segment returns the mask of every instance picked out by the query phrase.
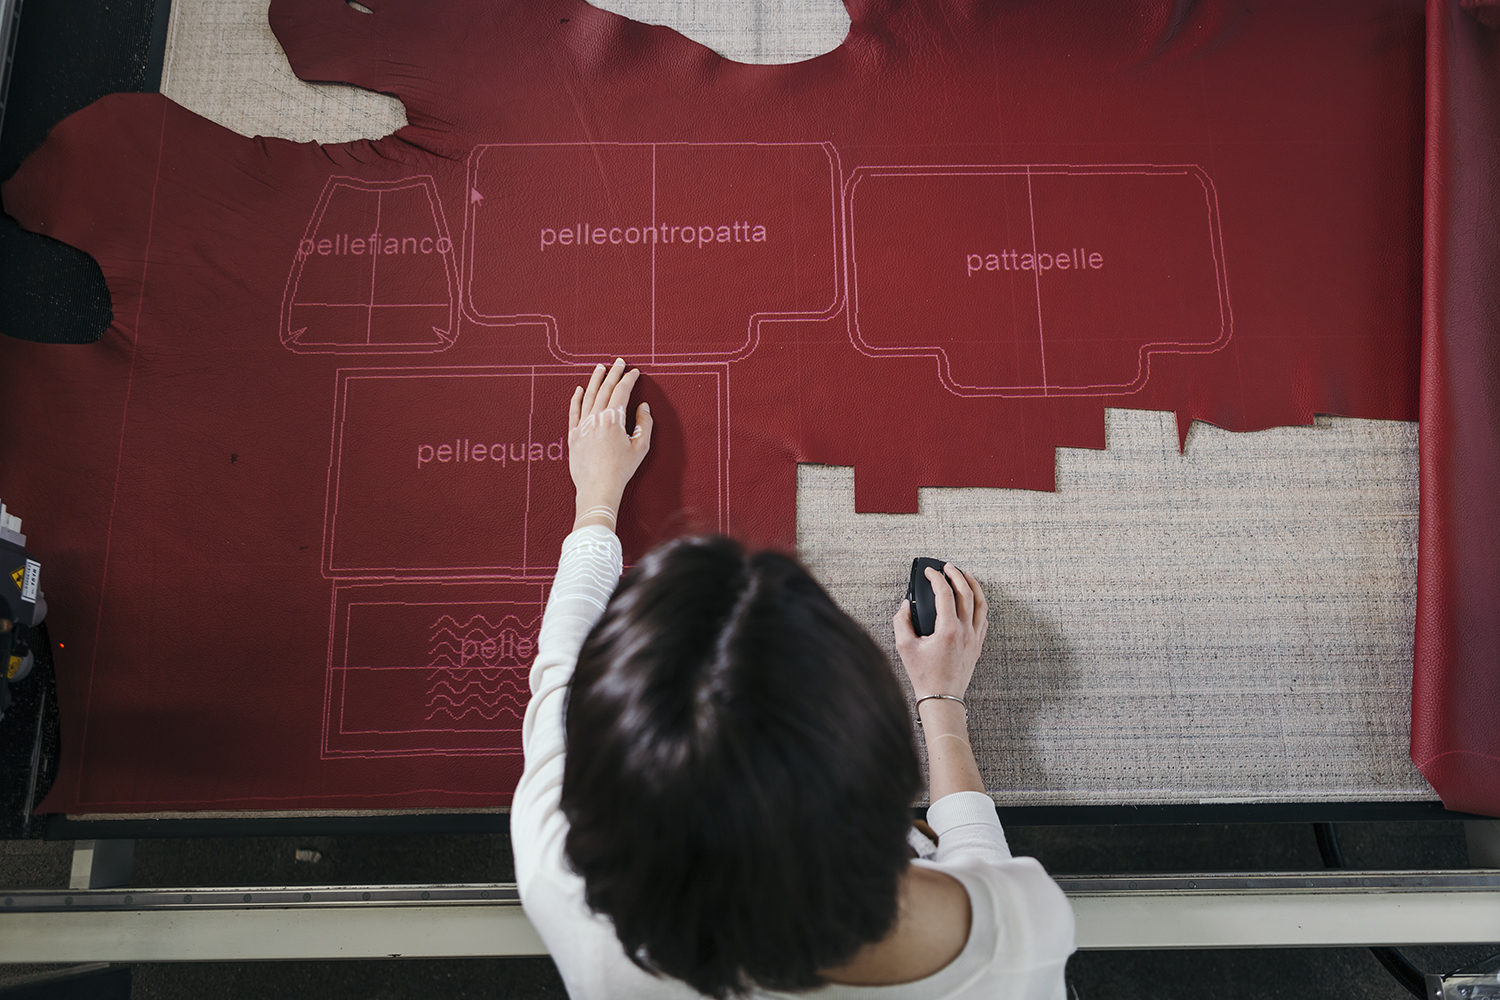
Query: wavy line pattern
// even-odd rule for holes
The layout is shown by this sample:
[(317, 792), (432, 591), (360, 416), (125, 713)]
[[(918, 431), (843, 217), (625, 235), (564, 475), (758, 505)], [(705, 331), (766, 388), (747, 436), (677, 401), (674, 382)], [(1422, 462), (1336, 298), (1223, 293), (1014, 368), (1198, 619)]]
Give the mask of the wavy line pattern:
[[(462, 653), (454, 654), (441, 653), (430, 657), (426, 667), (434, 671), (489, 672), (501, 673), (525, 671), (531, 661), (513, 658), (507, 663), (487, 663), (483, 661), (481, 654), (473, 653), (466, 657)], [(476, 658), (482, 661), (475, 664)]]
[(484, 628), (491, 632), (496, 632), (510, 623), (514, 623), (511, 627), (523, 630), (533, 628), (539, 620), (539, 615), (528, 622), (523, 622), (518, 616), (509, 614), (502, 617), (498, 623), (491, 623), (485, 616), (475, 615), (461, 624), (452, 615), (444, 614), (436, 621), (432, 627), (434, 631), (446, 627), (456, 630), (468, 629), (477, 621), (483, 623)]
[(470, 714), (477, 714), (486, 720), (492, 722), (507, 714), (508, 710), (502, 708), (490, 713), (477, 706), (470, 706), (460, 711), (456, 711), (447, 707), (438, 707), (428, 714), (425, 721), (431, 721), (439, 715), (446, 715), (455, 722)]
[(461, 687), (456, 687), (453, 682), (446, 679), (440, 679), (428, 691), (429, 697), (444, 688), (454, 697), (464, 697), (473, 689), (480, 695), (493, 695), (507, 694), (513, 698), (524, 700), (527, 694), (525, 686), (517, 680), (507, 679), (500, 681), (493, 687), (488, 687), (480, 680), (469, 681)]
[(516, 614), (505, 614), (492, 621), (485, 616), (476, 614), (461, 623), (453, 614), (443, 614), (436, 619), (430, 629), (429, 665), (436, 668), (458, 669), (477, 664), (488, 667), (525, 666), (535, 654), (540, 616), (539, 612), (529, 623)]
[(514, 676), (518, 683), (525, 683), (519, 680), (524, 675), (524, 668), (498, 666), (494, 667), (482, 666), (439, 666), (434, 663), (426, 679), (430, 680), (440, 677), (445, 677), (456, 682), (471, 679), (476, 676), (485, 681), (495, 681)]
[(461, 633), (446, 627), (433, 629), (430, 639), (435, 642), (445, 635), (454, 642), (472, 641), (485, 639), (502, 635), (527, 636), (535, 636), (534, 622), (532, 627), (519, 623), (512, 625), (508, 621), (500, 627), (487, 630), (476, 627)]
[(492, 698), (487, 698), (476, 695), (470, 695), (457, 699), (442, 692), (435, 692), (430, 695), (428, 701), (429, 708), (440, 702), (445, 702), (456, 708), (470, 703), (490, 708), (508, 706), (513, 710), (520, 710), (522, 706), (517, 699), (506, 694), (502, 694)]
[(506, 614), (493, 621), (480, 614), (461, 622), (451, 614), (441, 615), (431, 626), (427, 699), (427, 722), (443, 716), (455, 722), (468, 718), (471, 726), (477, 717), (502, 729), (518, 726), (530, 697), (524, 671), (535, 651), (540, 612), (528, 623), (515, 614)]
[(446, 641), (436, 641), (429, 651), (430, 655), (440, 655), (445, 648), (452, 653), (462, 656), (466, 650), (473, 650), (491, 642), (496, 650), (516, 649), (524, 643), (532, 647), (534, 652), (535, 638), (534, 633), (523, 633), (512, 630), (507, 630), (492, 636), (482, 634), (475, 637), (463, 637), (458, 644)]
[(426, 719), (431, 721), (441, 715), (456, 721), (468, 717), (471, 724), (476, 716), (501, 728), (511, 728), (519, 725), (529, 698), (529, 687), (519, 668), (451, 667), (429, 672), (426, 706), (429, 710)]

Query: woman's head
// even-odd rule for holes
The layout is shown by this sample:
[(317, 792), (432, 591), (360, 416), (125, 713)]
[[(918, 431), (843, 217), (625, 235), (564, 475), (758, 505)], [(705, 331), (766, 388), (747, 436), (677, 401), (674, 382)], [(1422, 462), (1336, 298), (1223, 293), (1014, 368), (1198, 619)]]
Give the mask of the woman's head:
[(883, 938), (894, 924), (912, 802), (922, 783), (903, 695), (883, 652), (795, 560), (773, 552), (749, 553), (725, 537), (675, 540), (647, 555), (624, 579), (581, 650), (566, 708), (567, 745), (562, 808), (570, 823), (565, 850), (585, 882), (588, 905), (611, 918), (628, 955), (645, 968), (683, 980), (703, 992), (721, 997), (742, 988), (800, 989), (820, 984), (819, 971), (847, 962), (863, 944)]

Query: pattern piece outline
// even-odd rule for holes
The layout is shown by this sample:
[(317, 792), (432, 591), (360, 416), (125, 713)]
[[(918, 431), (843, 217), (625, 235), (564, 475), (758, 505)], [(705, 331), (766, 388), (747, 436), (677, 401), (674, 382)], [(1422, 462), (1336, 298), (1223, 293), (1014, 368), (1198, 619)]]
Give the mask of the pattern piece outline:
[[(529, 377), (533, 405), (528, 420), (528, 441), (535, 414), (535, 381), (538, 376), (577, 376), (586, 381), (593, 369), (574, 365), (533, 365), (499, 366), (459, 366), (376, 368), (342, 368), (338, 370), (324, 516), (322, 571), (325, 578), (342, 581), (441, 580), (445, 581), (528, 582), (555, 572), (557, 563), (533, 564), (526, 550), (527, 523), (522, 524), (522, 565), (340, 567), (333, 565), (349, 385), (351, 381), (454, 377), (468, 378)], [(727, 365), (707, 363), (695, 367), (673, 366), (643, 373), (659, 378), (695, 375), (714, 378), (716, 424), (714, 474), (716, 482), (716, 531), (724, 532), (728, 521), (728, 474), (730, 422)], [(528, 517), (531, 505), (529, 461), (523, 513)]]
[[(443, 261), (448, 290), (448, 302), (379, 304), (374, 301), (374, 287), (379, 254), (372, 254), (371, 299), (370, 303), (303, 303), (296, 300), (308, 257), (299, 250), (295, 253), (284, 291), (279, 324), (279, 335), (283, 346), (296, 353), (370, 355), (439, 353), (453, 346), (458, 336), (459, 310), (457, 306), (459, 287), (457, 249), (453, 243), (434, 177), (427, 173), (389, 181), (370, 180), (342, 174), (331, 174), (321, 193), (298, 245), (314, 240), (335, 193), (341, 189), (363, 194), (375, 193), (377, 200), (376, 230), (379, 225), (379, 200), (384, 194), (413, 188), (421, 190), (428, 199), (438, 238), (447, 242), (450, 249), (436, 251)], [(431, 328), (438, 342), (385, 342), (378, 344), (303, 343), (299, 339), (307, 327), (294, 330), (292, 311), (299, 306), (347, 307), (382, 308), (447, 308), (449, 316), (446, 329)]]
[(498, 148), (649, 147), (652, 151), (652, 218), (656, 219), (656, 151), (663, 147), (819, 147), (830, 162), (832, 300), (828, 306), (816, 311), (763, 311), (750, 314), (744, 344), (731, 351), (708, 350), (691, 353), (672, 353), (655, 351), (656, 251), (652, 243), (652, 349), (644, 360), (650, 364), (667, 364), (741, 360), (753, 353), (759, 342), (760, 328), (763, 323), (819, 321), (835, 318), (845, 305), (844, 273), (847, 264), (841, 192), (843, 170), (840, 155), (831, 141), (778, 142), (606, 141), (573, 141), (569, 142), (509, 142), (477, 144), (470, 152), (466, 174), (461, 303), (462, 317), (482, 327), (544, 326), (548, 350), (557, 360), (572, 363), (592, 362), (596, 356), (568, 351), (562, 344), (558, 320), (551, 313), (483, 314), (472, 302), (477, 207), (483, 200), (477, 188), (479, 166), (485, 151)]
[[(846, 314), (851, 344), (868, 357), (936, 358), (940, 381), (951, 394), (962, 397), (1115, 396), (1141, 391), (1149, 381), (1151, 357), (1156, 353), (1193, 355), (1214, 353), (1226, 347), (1232, 337), (1233, 319), (1229, 298), (1217, 193), (1210, 176), (1197, 164), (1080, 164), (950, 165), (895, 164), (855, 166), (846, 183), (844, 205), (847, 252), (844, 257), (849, 307)], [(1151, 341), (1138, 348), (1136, 376), (1130, 383), (1074, 386), (1049, 384), (1045, 377), (1045, 350), (1043, 346), (1043, 385), (1023, 386), (968, 385), (954, 378), (946, 349), (940, 345), (901, 347), (880, 347), (865, 340), (859, 328), (858, 273), (853, 204), (858, 185), (866, 178), (918, 176), (1026, 176), (1029, 190), (1032, 176), (1192, 176), (1202, 185), (1209, 218), (1210, 253), (1214, 264), (1220, 311), (1220, 331), (1212, 342)], [(1038, 289), (1038, 324), (1041, 328), (1041, 303)], [(1035, 218), (1033, 210), (1032, 227), (1033, 254)]]
[[(538, 634), (550, 584), (533, 583), (515, 589), (534, 593), (511, 600), (407, 601), (389, 599), (390, 591), (403, 589), (400, 583), (346, 585), (335, 581), (330, 612), (330, 637), (326, 664), (320, 759), (370, 759), (429, 756), (519, 756), (523, 752), (518, 735), (527, 702), (512, 698), (517, 725), (459, 729), (456, 724), (466, 712), (456, 717), (454, 726), (425, 726), (406, 729), (377, 729), (351, 730), (344, 727), (344, 712), (350, 672), (375, 670), (448, 671), (436, 665), (381, 667), (350, 666), (348, 662), (354, 607), (392, 607), (445, 609), (434, 622), (440, 625), (445, 617), (454, 621), (451, 611), (456, 607), (472, 609), (487, 606), (511, 609), (524, 607), (535, 612), (529, 623), (521, 619), (522, 626)], [(415, 737), (425, 733), (474, 734), (476, 746), (378, 746), (375, 737)], [(526, 680), (530, 663), (523, 666), (454, 668), (472, 671), (499, 671), (501, 686), (508, 672), (523, 696), (529, 696)], [(445, 585), (462, 586), (464, 581), (423, 581), (414, 585), (424, 591)], [(352, 599), (362, 592), (374, 590), (387, 599), (362, 601)], [(417, 713), (428, 712), (430, 705), (416, 706)], [(477, 735), (486, 733), (493, 738), (482, 742)], [(506, 742), (498, 746), (496, 736)]]

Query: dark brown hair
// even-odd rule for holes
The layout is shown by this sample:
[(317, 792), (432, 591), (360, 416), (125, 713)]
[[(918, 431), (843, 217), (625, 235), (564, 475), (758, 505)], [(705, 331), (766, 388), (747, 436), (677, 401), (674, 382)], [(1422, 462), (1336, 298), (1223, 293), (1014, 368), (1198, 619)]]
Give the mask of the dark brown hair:
[(581, 649), (566, 708), (567, 749), (561, 806), (570, 824), (565, 846), (571, 865), (584, 879), (588, 906), (610, 918), (627, 955), (644, 970), (680, 979), (704, 994), (725, 999), (753, 988), (800, 990), (824, 984), (819, 971), (845, 963), (865, 944), (883, 939), (895, 925), (900, 877), (909, 865), (905, 841), (921, 779), (906, 702), (885, 654), (794, 559), (774, 552), (748, 553), (732, 539), (713, 537), (680, 539), (654, 550), (626, 575)]

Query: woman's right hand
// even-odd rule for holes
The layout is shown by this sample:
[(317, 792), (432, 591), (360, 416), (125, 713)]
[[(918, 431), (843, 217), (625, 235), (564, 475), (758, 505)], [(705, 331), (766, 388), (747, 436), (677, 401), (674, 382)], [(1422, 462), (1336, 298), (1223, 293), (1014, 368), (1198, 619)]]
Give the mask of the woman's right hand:
[(568, 420), (568, 445), (570, 473), (575, 485), (576, 503), (574, 530), (593, 523), (614, 529), (623, 492), (650, 449), (653, 424), (650, 408), (644, 401), (636, 409), (634, 431), (626, 432), (626, 418), (630, 396), (641, 374), (638, 369), (628, 369), (623, 359), (617, 358), (612, 366), (596, 365), (587, 386), (578, 386), (570, 401)]
[(932, 635), (919, 637), (914, 632), (909, 601), (903, 601), (893, 620), (897, 650), (918, 698), (938, 694), (961, 697), (965, 694), (979, 657), (988, 625), (987, 615), (988, 605), (980, 584), (971, 576), (948, 562), (942, 574), (929, 567), (925, 575), (934, 592), (936, 609), (935, 631)]

